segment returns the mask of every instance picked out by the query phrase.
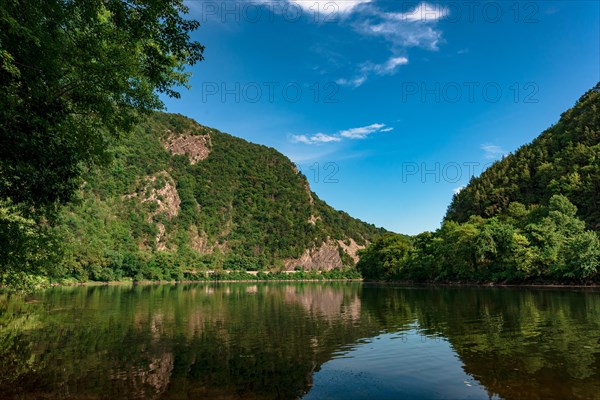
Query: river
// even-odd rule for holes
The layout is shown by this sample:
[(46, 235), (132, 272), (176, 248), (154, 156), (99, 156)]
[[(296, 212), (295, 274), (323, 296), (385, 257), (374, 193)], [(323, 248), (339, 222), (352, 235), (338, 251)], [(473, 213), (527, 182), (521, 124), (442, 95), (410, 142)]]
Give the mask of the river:
[(0, 398), (28, 398), (261, 399), (489, 399), (600, 399), (600, 291), (577, 289), (489, 288), (455, 287), (400, 287), (335, 282), (327, 283), (237, 283), (76, 287), (54, 288), (28, 296), (0, 295)]

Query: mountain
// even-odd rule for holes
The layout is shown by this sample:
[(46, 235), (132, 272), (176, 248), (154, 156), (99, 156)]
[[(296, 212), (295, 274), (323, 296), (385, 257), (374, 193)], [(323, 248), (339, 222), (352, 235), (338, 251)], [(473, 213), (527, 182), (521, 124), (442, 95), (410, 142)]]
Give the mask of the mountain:
[(545, 131), (531, 143), (523, 146), (514, 153), (507, 156), (493, 165), (476, 178), (454, 197), (446, 215), (446, 220), (465, 222), (472, 215), (491, 217), (506, 211), (511, 202), (519, 202), (525, 205), (538, 204), (547, 204), (552, 196), (560, 194), (566, 196), (578, 209), (578, 217), (584, 220), (589, 229), (600, 230), (600, 84), (582, 96), (574, 107), (563, 113), (558, 123)]
[(300, 173), (289, 159), (274, 149), (249, 142), (201, 125), (181, 115), (154, 113), (145, 120), (133, 134), (123, 138), (114, 150), (114, 160), (109, 168), (99, 168), (86, 171), (86, 178), (75, 202), (64, 209), (56, 229), (64, 244), (64, 271), (67, 276), (108, 280), (127, 276), (162, 278), (160, 271), (176, 269), (198, 270), (215, 269), (261, 270), (265, 269), (288, 270), (330, 270), (353, 266), (357, 260), (356, 252), (384, 231), (333, 209), (311, 191), (306, 177)]
[(548, 283), (597, 283), (600, 278), (600, 240), (597, 232), (600, 228), (600, 84), (580, 98), (573, 108), (563, 113), (558, 123), (545, 131), (538, 138), (494, 164), (454, 197), (441, 227), (434, 232), (424, 232), (412, 238), (391, 234), (383, 235), (361, 253), (357, 267), (366, 279), (461, 282)]

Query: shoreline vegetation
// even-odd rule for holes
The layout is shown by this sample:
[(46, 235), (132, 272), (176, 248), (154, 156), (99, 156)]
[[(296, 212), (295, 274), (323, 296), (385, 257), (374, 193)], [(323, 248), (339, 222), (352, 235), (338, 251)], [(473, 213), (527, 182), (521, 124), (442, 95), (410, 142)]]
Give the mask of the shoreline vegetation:
[(323, 278), (319, 279), (313, 278), (285, 279), (278, 278), (276, 279), (202, 279), (194, 280), (172, 281), (134, 281), (130, 280), (101, 282), (96, 281), (76, 282), (54, 283), (50, 287), (92, 286), (110, 286), (129, 285), (133, 286), (140, 285), (158, 285), (181, 284), (227, 283), (258, 283), (281, 282), (363, 282), (363, 278)]
[(573, 283), (515, 283), (511, 284), (507, 283), (487, 282), (478, 283), (472, 282), (417, 282), (395, 281), (376, 281), (366, 280), (362, 278), (326, 278), (318, 279), (314, 278), (288, 279), (281, 279), (217, 279), (173, 281), (124, 281), (102, 282), (91, 281), (72, 284), (53, 284), (52, 287), (85, 286), (89, 286), (134, 285), (189, 284), (216, 283), (237, 283), (302, 282), (359, 282), (370, 285), (378, 286), (419, 287), (483, 287), (516, 288), (581, 288), (600, 289), (600, 284), (595, 282), (587, 284)]
[(558, 289), (565, 288), (581, 288), (600, 289), (600, 283), (596, 282), (590, 282), (586, 284), (578, 283), (552, 282), (536, 282), (518, 283), (484, 282), (463, 282), (459, 281), (449, 282), (428, 282), (394, 281), (377, 281), (361, 279), (362, 283), (370, 285), (392, 286), (405, 287), (454, 287), (458, 288), (462, 287), (515, 288), (546, 288), (550, 289), (554, 288)]
[(71, 277), (59, 278), (51, 278), (36, 276), (29, 277), (28, 285), (20, 290), (14, 285), (8, 286), (0, 284), (0, 290), (6, 290), (18, 292), (27, 292), (46, 289), (52, 287), (87, 286), (120, 285), (172, 284), (208, 283), (225, 282), (311, 282), (334, 281), (362, 281), (362, 277), (356, 269), (336, 269), (328, 271), (289, 271), (277, 272), (255, 271), (205, 271), (196, 273), (184, 272), (179, 278), (169, 279), (138, 279), (127, 277), (116, 280), (109, 279), (105, 280), (82, 280)]
[[(600, 290), (600, 283), (596, 282), (581, 283), (549, 282), (525, 282), (521, 283), (485, 282), (469, 282), (459, 281), (437, 282), (429, 282), (390, 280), (371, 280), (360, 277), (326, 277), (320, 273), (317, 277), (302, 277), (292, 278), (290, 273), (287, 277), (281, 277), (278, 273), (277, 277), (267, 278), (243, 278), (229, 279), (222, 276), (217, 278), (208, 276), (202, 279), (168, 280), (146, 280), (138, 281), (131, 279), (126, 279), (115, 281), (77, 281), (65, 279), (50, 283), (39, 290), (57, 287), (75, 287), (84, 286), (88, 287), (107, 286), (128, 286), (165, 285), (175, 285), (231, 283), (301, 283), (356, 282), (374, 286), (386, 286), (436, 288), (460, 288), (464, 287), (487, 288), (521, 288), (544, 289), (568, 289), (572, 288)], [(0, 286), (0, 290), (5, 289)]]

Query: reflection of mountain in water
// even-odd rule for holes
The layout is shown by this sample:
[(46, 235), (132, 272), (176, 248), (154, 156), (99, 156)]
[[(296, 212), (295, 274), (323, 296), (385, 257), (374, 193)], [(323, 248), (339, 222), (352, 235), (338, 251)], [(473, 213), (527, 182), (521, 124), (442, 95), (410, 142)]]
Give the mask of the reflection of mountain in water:
[(330, 321), (341, 319), (360, 320), (361, 304), (358, 291), (349, 292), (342, 290), (338, 287), (309, 285), (311, 286), (287, 286), (284, 290), (284, 298), (286, 302), (300, 304), (310, 316), (321, 316)]
[[(310, 385), (312, 373), (342, 344), (354, 342), (357, 338), (374, 334), (377, 328), (368, 323), (352, 324), (360, 319), (360, 285), (250, 285), (169, 286), (77, 288), (50, 291), (35, 304), (26, 304), (13, 300), (9, 305), (12, 314), (23, 316), (25, 312), (43, 321), (34, 329), (10, 332), (3, 330), (2, 360), (0, 366), (0, 391), (9, 396), (23, 395), (35, 397), (35, 393), (45, 393), (52, 397), (75, 396), (79, 397), (200, 398), (293, 398), (302, 394)], [(16, 358), (22, 365), (21, 372), (10, 376), (2, 373), (11, 368)], [(27, 360), (30, 354), (35, 354), (34, 362)], [(2, 319), (9, 323), (8, 312)]]
[[(259, 399), (295, 398), (311, 388), (313, 373), (340, 351), (382, 332), (406, 332), (411, 329), (430, 337), (445, 336), (462, 361), (464, 371), (486, 386), (489, 394), (509, 398), (594, 398), (600, 391), (600, 300), (597, 293), (490, 289), (419, 289), (364, 286), (357, 284), (272, 284), (169, 285), (159, 286), (67, 288), (51, 290), (28, 302), (18, 297), (0, 299), (0, 397), (45, 398), (71, 397), (102, 398), (236, 398)], [(400, 358), (397, 365), (408, 373), (417, 366), (403, 364)]]

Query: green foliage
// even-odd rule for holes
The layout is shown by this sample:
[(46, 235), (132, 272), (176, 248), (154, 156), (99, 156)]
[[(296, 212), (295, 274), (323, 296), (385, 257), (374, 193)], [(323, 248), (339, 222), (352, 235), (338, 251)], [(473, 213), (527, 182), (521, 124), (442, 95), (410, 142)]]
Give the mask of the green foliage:
[(472, 214), (487, 217), (506, 213), (511, 203), (518, 202), (524, 205), (543, 204), (547, 205), (552, 196), (558, 194), (566, 196), (578, 210), (578, 215), (591, 230), (600, 231), (600, 162), (600, 84), (582, 96), (573, 108), (563, 113), (558, 123), (545, 131), (530, 144), (524, 146), (496, 163), (482, 173), (480, 177), (472, 179), (468, 186), (454, 197), (446, 215), (446, 220), (466, 222)]
[[(189, 76), (184, 67), (202, 60), (203, 47), (188, 36), (200, 23), (182, 17), (188, 11), (182, 0), (132, 2), (121, 0), (90, 1), (42, 0), (21, 1), (9, 0), (0, 5), (0, 246), (5, 254), (0, 254), (0, 285), (21, 286), (32, 276), (51, 273), (48, 265), (56, 264), (59, 247), (51, 242), (61, 239), (49, 228), (61, 205), (71, 201), (82, 183), (81, 175), (97, 165), (107, 165), (116, 139), (133, 130), (143, 113), (163, 107), (159, 95), (179, 97), (173, 87), (186, 86)], [(118, 246), (105, 246), (112, 237), (93, 235), (89, 238), (74, 237), (74, 243), (65, 245), (66, 257), (64, 264), (80, 278), (112, 279), (120, 276), (110, 265), (116, 247), (132, 247), (125, 237), (118, 238)], [(96, 220), (82, 215), (69, 221), (73, 230), (90, 232), (93, 225), (115, 227), (115, 236), (127, 236), (116, 221)], [(121, 181), (117, 178), (102, 188), (105, 192), (117, 190)], [(127, 167), (117, 160), (114, 165), (121, 177), (125, 176)], [(106, 214), (105, 210), (96, 210), (91, 206), (92, 215)], [(97, 199), (85, 199), (86, 204), (100, 205)]]
[(16, 290), (21, 291), (38, 288), (47, 285), (47, 280), (39, 276), (57, 273), (56, 262), (60, 254), (45, 249), (56, 248), (55, 238), (50, 234), (47, 224), (39, 224), (31, 218), (25, 216), (25, 210), (21, 207), (14, 205), (10, 200), (6, 201), (0, 200), (0, 237), (3, 241), (0, 245), (0, 286), (9, 286)]
[[(145, 119), (132, 134), (125, 135), (111, 151), (113, 160), (109, 167), (91, 167), (84, 174), (86, 183), (78, 193), (76, 200), (62, 209), (54, 233), (64, 243), (61, 279), (70, 278), (105, 281), (129, 278), (137, 280), (165, 280), (202, 279), (210, 269), (221, 272), (228, 279), (234, 279), (223, 271), (235, 272), (281, 270), (284, 259), (300, 257), (307, 249), (320, 246), (324, 241), (354, 239), (358, 244), (372, 241), (383, 231), (332, 209), (309, 190), (306, 179), (285, 156), (271, 148), (259, 146), (206, 127), (180, 115), (154, 113)], [(184, 155), (171, 155), (163, 145), (173, 133), (192, 136), (209, 134), (209, 157), (194, 164)], [(339, 251), (344, 266), (352, 267), (355, 263), (347, 253)], [(180, 202), (168, 199), (170, 195), (177, 196)], [(170, 186), (173, 193), (164, 193)], [(324, 279), (320, 274), (314, 279)]]
[(0, 72), (0, 174), (0, 198), (10, 198), (16, 203), (25, 202), (39, 206), (68, 201), (80, 183), (81, 163), (105, 161), (109, 155), (106, 151), (107, 146), (117, 136), (132, 129), (137, 120), (137, 113), (162, 107), (159, 92), (174, 97), (180, 96), (172, 87), (186, 85), (189, 76), (182, 68), (202, 60), (203, 46), (190, 39), (189, 33), (199, 27), (199, 22), (182, 18), (187, 11), (182, 0), (131, 2), (121, 0), (95, 1), (35, 0), (31, 1), (6, 1), (0, 8), (0, 53), (2, 57)]
[[(366, 278), (425, 281), (526, 282), (580, 282), (597, 281), (600, 275), (600, 242), (595, 231), (586, 230), (584, 222), (577, 217), (577, 209), (565, 196), (555, 195), (549, 201), (549, 206), (525, 208), (522, 204), (510, 204), (506, 215), (490, 218), (472, 217), (465, 223), (446, 221), (437, 232), (418, 235), (410, 242), (401, 235), (388, 235), (362, 251), (362, 257), (357, 267)], [(398, 243), (410, 246), (408, 258), (389, 256), (397, 254), (406, 254), (406, 250), (398, 251)], [(390, 263), (390, 259), (403, 261)]]
[(369, 246), (368, 250), (359, 251), (360, 260), (357, 266), (365, 278), (370, 279), (376, 278), (385, 279), (392, 279), (402, 276), (406, 267), (411, 246), (409, 239), (402, 235), (390, 234), (386, 234)]

